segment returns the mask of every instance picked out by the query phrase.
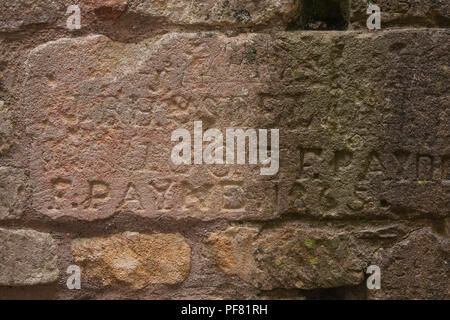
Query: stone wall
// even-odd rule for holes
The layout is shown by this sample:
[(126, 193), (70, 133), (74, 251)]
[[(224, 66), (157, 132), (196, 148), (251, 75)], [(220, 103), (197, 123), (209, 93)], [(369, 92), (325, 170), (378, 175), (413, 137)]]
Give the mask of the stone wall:
[[(371, 1), (382, 7), (382, 30), (367, 31), (367, 0), (104, 0), (0, 0), (0, 298), (91, 299), (145, 298), (149, 299), (449, 299), (450, 130), (449, 79), (450, 2), (446, 0)], [(280, 130), (280, 167), (277, 175), (263, 176), (258, 165), (174, 165), (171, 161), (171, 133), (179, 127), (192, 131), (194, 121), (202, 121), (204, 128), (276, 128)], [(81, 30), (67, 30), (66, 8), (77, 3), (82, 13)], [(66, 269), (73, 264), (81, 267), (81, 290), (68, 290)], [(372, 264), (381, 268), (381, 290), (368, 290), (366, 268)]]

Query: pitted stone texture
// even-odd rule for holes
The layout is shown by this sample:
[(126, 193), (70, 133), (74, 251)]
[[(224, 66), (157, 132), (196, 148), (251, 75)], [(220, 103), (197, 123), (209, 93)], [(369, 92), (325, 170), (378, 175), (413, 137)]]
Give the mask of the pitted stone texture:
[(71, 4), (71, 1), (65, 0), (60, 0), (56, 1), (52, 0), (41, 0), (37, 1), (33, 0), (9, 0), (0, 2), (0, 32), (5, 32), (16, 31), (30, 25), (49, 24), (54, 22), (64, 16), (66, 9)]
[(283, 128), (292, 128), (281, 141), (285, 141), (286, 149), (282, 154), (280, 196), (280, 210), (305, 216), (336, 218), (343, 217), (412, 217), (448, 216), (450, 207), (448, 158), (450, 151), (448, 141), (450, 134), (448, 123), (449, 98), (447, 81), (448, 73), (448, 45), (449, 31), (387, 31), (376, 34), (345, 33), (341, 36), (331, 32), (315, 36), (308, 47), (313, 49), (302, 49), (298, 40), (307, 38), (306, 34), (298, 34), (291, 37), (292, 44), (297, 43), (298, 52), (291, 51), (299, 60), (298, 68), (285, 70), (286, 79), (278, 86), (270, 89), (263, 102), (271, 110), (283, 110), (292, 113), (291, 117), (272, 117)]
[(357, 285), (363, 281), (364, 262), (358, 258), (353, 239), (348, 235), (294, 225), (260, 231), (256, 228), (240, 227), (231, 227), (226, 230), (211, 234), (205, 242), (211, 249), (212, 255), (220, 269), (230, 276), (236, 276), (262, 290), (271, 290), (275, 288), (295, 288), (308, 290), (313, 289)]
[(36, 285), (41, 284), (51, 283), (57, 280), (59, 275), (59, 271), (57, 265), (56, 244), (50, 234), (38, 232), (31, 230), (14, 230), (0, 229), (0, 285), (11, 286)]
[(169, 23), (183, 25), (227, 26), (242, 27), (251, 27), (263, 25), (270, 26), (281, 25), (285, 25), (295, 16), (298, 6), (299, 0), (212, 0), (202, 1), (180, 0), (158, 0), (154, 1), (144, 0), (130, 2), (128, 12), (135, 13), (150, 18), (160, 18)]
[[(381, 10), (381, 28), (402, 27), (450, 27), (450, 3), (446, 0), (407, 0), (403, 1), (393, 0), (379, 0), (370, 2), (378, 5)], [(367, 29), (366, 22), (369, 16), (367, 13), (368, 2), (365, 0), (352, 0), (350, 6), (350, 23), (353, 28), (358, 28)]]
[(0, 220), (16, 219), (22, 216), (27, 200), (28, 179), (25, 174), (24, 170), (8, 167), (0, 167)]
[[(33, 188), (33, 208), (53, 218), (68, 217), (89, 220), (101, 219), (120, 212), (152, 218), (194, 219), (264, 220), (277, 219), (283, 212), (313, 217), (341, 218), (346, 217), (384, 218), (444, 217), (449, 214), (450, 164), (448, 113), (448, 30), (409, 30), (372, 33), (303, 32), (268, 34), (248, 34), (233, 38), (214, 33), (186, 34), (173, 33), (134, 44), (115, 43), (102, 36), (93, 36), (77, 39), (63, 39), (40, 46), (30, 53), (23, 96), (28, 116), (28, 130), (33, 139), (30, 171)], [(203, 128), (217, 128), (223, 132), (228, 128), (280, 128), (280, 171), (276, 176), (260, 176), (259, 166), (188, 165), (176, 166), (170, 161), (172, 131), (184, 127), (192, 133), (193, 121), (203, 121)]]
[(371, 263), (380, 267), (381, 273), (381, 290), (367, 290), (369, 299), (431, 299), (448, 300), (450, 297), (449, 284), (450, 278), (450, 251), (449, 253), (450, 244), (449, 240), (436, 235), (427, 229), (421, 229), (410, 234), (403, 240), (391, 247), (377, 252)]
[(82, 270), (83, 276), (101, 281), (103, 285), (112, 285), (124, 283), (136, 289), (142, 288), (152, 284), (175, 284), (183, 282), (189, 276), (190, 266), (190, 255), (191, 251), (183, 236), (179, 234), (154, 234), (150, 235), (133, 232), (126, 232), (105, 238), (75, 239), (72, 244), (72, 252), (76, 263)]
[(0, 100), (0, 156), (7, 154), (13, 145), (15, 140), (14, 133), (14, 128), (11, 116), (11, 112), (8, 110), (4, 101)]

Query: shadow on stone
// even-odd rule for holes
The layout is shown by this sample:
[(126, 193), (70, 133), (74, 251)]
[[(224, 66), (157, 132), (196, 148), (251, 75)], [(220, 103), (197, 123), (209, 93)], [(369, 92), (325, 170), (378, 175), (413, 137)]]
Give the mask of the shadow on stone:
[(289, 29), (294, 30), (347, 30), (349, 11), (349, 4), (348, 0), (306, 0), (300, 5), (298, 14), (296, 20), (291, 22)]

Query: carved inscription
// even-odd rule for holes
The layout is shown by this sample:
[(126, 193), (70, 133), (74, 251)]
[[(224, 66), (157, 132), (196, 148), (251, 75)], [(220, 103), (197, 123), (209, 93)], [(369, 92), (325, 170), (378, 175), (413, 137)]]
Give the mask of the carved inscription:
[[(365, 214), (373, 216), (393, 212), (408, 212), (406, 208), (411, 208), (409, 212), (434, 210), (427, 200), (430, 196), (427, 192), (432, 192), (436, 198), (431, 204), (435, 206), (444, 206), (449, 190), (449, 155), (431, 155), (424, 153), (416, 153), (400, 150), (393, 152), (385, 152), (374, 150), (361, 154), (344, 148), (330, 152), (321, 148), (301, 147), (298, 153), (298, 161), (297, 172), (295, 181), (288, 183), (286, 193), (287, 202), (283, 202), (283, 211), (292, 212), (309, 215), (322, 215), (338, 216), (342, 215)], [(397, 194), (410, 193), (417, 196), (416, 200), (406, 203), (397, 201)]]
[[(285, 213), (326, 218), (375, 218), (387, 215), (398, 217), (445, 215), (450, 177), (449, 151), (438, 142), (448, 137), (445, 122), (435, 131), (418, 134), (419, 126), (415, 120), (408, 124), (397, 121), (398, 102), (385, 89), (371, 86), (372, 69), (348, 58), (350, 50), (366, 50), (362, 39), (349, 35), (336, 42), (287, 35), (274, 46), (267, 46), (270, 36), (255, 34), (244, 37), (229, 37), (213, 34), (172, 34), (128, 44), (114, 42), (103, 36), (90, 36), (77, 39), (62, 39), (34, 48), (27, 59), (26, 93), (22, 101), (28, 112), (27, 134), (31, 143), (29, 161), (33, 209), (52, 218), (66, 217), (89, 220), (104, 219), (116, 214), (141, 216), (152, 219), (243, 220), (276, 219)], [(203, 129), (250, 128), (280, 129), (280, 169), (275, 177), (261, 177), (258, 165), (249, 162), (242, 166), (171, 162), (171, 133), (178, 129), (194, 132), (194, 122), (202, 122)], [(346, 72), (363, 71), (365, 77), (346, 77)], [(434, 118), (434, 110), (421, 114), (422, 120)], [(182, 149), (183, 153), (203, 149), (200, 140), (197, 147)], [(317, 50), (301, 45), (304, 41), (317, 43)], [(326, 49), (331, 43), (335, 44), (331, 61)], [(412, 107), (403, 111), (416, 115), (418, 110)], [(66, 48), (70, 48), (70, 56), (62, 55)], [(52, 60), (52, 70), (48, 70), (49, 56)], [(75, 57), (84, 56), (82, 65)], [(386, 107), (379, 104), (384, 96)]]

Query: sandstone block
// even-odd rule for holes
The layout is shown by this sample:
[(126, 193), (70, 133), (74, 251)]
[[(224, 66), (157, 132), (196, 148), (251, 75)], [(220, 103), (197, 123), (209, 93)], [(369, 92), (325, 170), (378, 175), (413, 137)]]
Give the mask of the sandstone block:
[(231, 227), (226, 230), (211, 234), (204, 242), (210, 246), (212, 254), (219, 268), (231, 276), (236, 276), (260, 289), (269, 290), (276, 288), (295, 288), (308, 290), (313, 289), (357, 285), (363, 281), (364, 262), (358, 258), (353, 239), (348, 235), (329, 232), (313, 228), (306, 228), (295, 225), (282, 227), (260, 232), (256, 228), (238, 227)]
[[(276, 219), (283, 213), (294, 213), (307, 216), (335, 218), (350, 217), (446, 217), (449, 212), (449, 147), (447, 65), (449, 33), (445, 30), (419, 31), (388, 31), (377, 33), (312, 33), (308, 32), (278, 33), (275, 40), (268, 34), (250, 34), (233, 38), (214, 33), (187, 34), (173, 33), (134, 44), (116, 43), (103, 36), (91, 36), (78, 39), (62, 39), (42, 45), (32, 51), (28, 59), (27, 79), (23, 94), (29, 122), (28, 131), (33, 139), (30, 170), (33, 193), (33, 208), (53, 218), (68, 217), (87, 220), (101, 219), (120, 212), (152, 218), (194, 219), (265, 220)], [(280, 171), (272, 176), (260, 176), (260, 165), (174, 165), (171, 159), (171, 133), (180, 127), (193, 133), (193, 121), (202, 121), (204, 128), (217, 128), (223, 132), (228, 128), (278, 128), (280, 132)]]
[(124, 283), (138, 289), (142, 288), (151, 284), (175, 284), (183, 282), (189, 276), (190, 266), (190, 255), (191, 251), (183, 236), (179, 234), (154, 234), (150, 235), (133, 232), (126, 232), (103, 238), (77, 239), (72, 242), (72, 252), (76, 263), (81, 267), (83, 276), (101, 281), (103, 285), (107, 285)]
[(299, 1), (295, 0), (226, 0), (216, 1), (212, 0), (204, 1), (172, 0), (161, 0), (153, 1), (141, 0), (130, 2), (128, 11), (148, 18), (161, 19), (172, 24), (185, 25), (223, 26), (244, 27), (286, 25), (289, 20), (295, 16), (298, 6)]
[(51, 283), (57, 280), (59, 275), (59, 271), (57, 265), (56, 244), (50, 234), (38, 232), (31, 230), (14, 230), (0, 229), (0, 285), (9, 286), (14, 286), (33, 285)]
[(449, 240), (436, 235), (429, 230), (424, 228), (411, 233), (403, 240), (395, 244), (393, 247), (378, 251), (372, 259), (371, 264), (378, 265), (381, 271), (381, 290), (367, 290), (369, 299), (431, 299), (448, 300), (450, 296), (450, 292), (448, 287), (450, 271), (449, 264)]
[(2, 1), (0, 4), (0, 32), (7, 32), (16, 31), (30, 25), (48, 24), (56, 21), (65, 15), (66, 9), (71, 3), (65, 0), (64, 1), (44, 0), (37, 1), (31, 0), (13, 0), (11, 1)]

